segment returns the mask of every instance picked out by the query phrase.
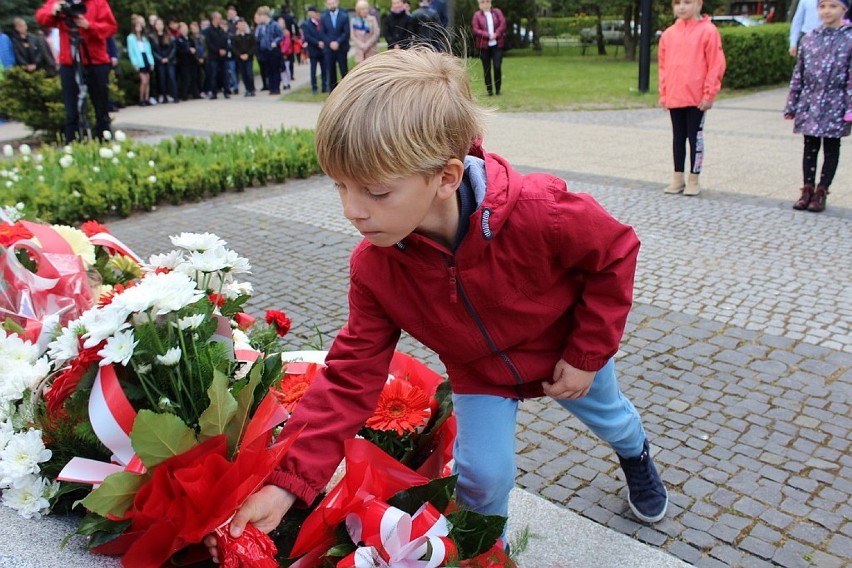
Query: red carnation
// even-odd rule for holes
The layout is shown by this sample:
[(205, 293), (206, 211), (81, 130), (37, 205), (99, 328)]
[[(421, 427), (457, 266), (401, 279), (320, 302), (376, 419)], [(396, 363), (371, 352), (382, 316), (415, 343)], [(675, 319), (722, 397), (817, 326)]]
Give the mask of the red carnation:
[(83, 223), (80, 228), (86, 236), (91, 237), (99, 233), (105, 233), (109, 234), (109, 231), (106, 226), (94, 220), (90, 220)]
[(225, 303), (226, 299), (224, 295), (213, 293), (208, 296), (209, 301), (218, 307), (222, 307)]
[(55, 378), (50, 387), (44, 394), (48, 411), (54, 413), (60, 410), (68, 398), (75, 392), (80, 381), (92, 364), (101, 359), (97, 354), (104, 346), (105, 340), (94, 347), (82, 350), (76, 359), (72, 361), (70, 366), (65, 369)]
[(289, 317), (287, 317), (285, 313), (277, 310), (269, 310), (266, 312), (265, 319), (266, 323), (275, 327), (276, 333), (280, 336), (285, 336), (289, 331), (291, 329), (292, 323)]
[(7, 247), (21, 240), (32, 238), (33, 234), (20, 223), (8, 224), (10, 223), (0, 223), (0, 245)]

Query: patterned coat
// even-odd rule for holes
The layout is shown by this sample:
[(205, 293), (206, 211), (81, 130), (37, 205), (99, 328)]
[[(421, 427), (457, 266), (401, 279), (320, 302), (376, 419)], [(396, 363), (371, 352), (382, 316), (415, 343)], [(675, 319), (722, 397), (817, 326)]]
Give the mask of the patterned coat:
[(794, 117), (794, 132), (808, 136), (836, 138), (849, 136), (852, 124), (843, 120), (844, 115), (852, 111), (852, 24), (846, 23), (838, 28), (818, 28), (803, 38), (790, 84), (790, 89), (784, 113)]

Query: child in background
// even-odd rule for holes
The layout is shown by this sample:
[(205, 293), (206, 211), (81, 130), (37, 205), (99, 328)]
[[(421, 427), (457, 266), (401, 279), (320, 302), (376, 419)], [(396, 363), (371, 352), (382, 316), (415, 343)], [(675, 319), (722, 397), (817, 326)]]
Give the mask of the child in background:
[[(292, 36), (290, 30), (282, 26), (283, 34), (283, 38), (280, 44), (280, 49), (282, 57), (281, 70), (281, 84), (283, 89), (287, 90), (291, 88), (291, 81), (293, 69), (293, 61), (294, 57)], [(283, 22), (283, 18), (278, 19)]]
[[(799, 47), (797, 61), (790, 83), (790, 90), (784, 112), (785, 118), (794, 120), (794, 133), (804, 134), (803, 168), (804, 182), (800, 197), (793, 205), (793, 209), (820, 212), (825, 210), (827, 197), (839, 162), (840, 138), (849, 135), (852, 128), (852, 25), (843, 18), (850, 5), (850, 0), (819, 0), (818, 10), (822, 25), (803, 38)], [(819, 183), (815, 186), (818, 155), (821, 145), (823, 149), (823, 163)]]
[[(720, 89), (726, 63), (718, 30), (707, 15), (701, 16), (702, 0), (674, 0), (672, 4), (676, 21), (661, 36), (658, 50), (659, 104), (670, 113), (673, 130), (674, 175), (671, 184), (664, 189), (665, 193), (695, 196), (700, 193), (699, 176), (701, 171), (704, 150), (703, 129), (705, 112), (711, 108), (714, 100)], [(687, 139), (690, 147), (690, 171), (688, 179), (684, 180)]]
[[(647, 523), (662, 520), (667, 508), (667, 493), (652, 459), (638, 411), (619, 390), (614, 363), (631, 304), (639, 241), (632, 228), (616, 220), (588, 195), (568, 192), (565, 182), (548, 174), (519, 174), (503, 158), (485, 151), (480, 144), (487, 112), (473, 101), (464, 64), (457, 57), (423, 48), (384, 51), (362, 62), (331, 92), (320, 113), (315, 134), (318, 160), (340, 194), (343, 214), (364, 237), (350, 257), (349, 319), (332, 344), (323, 368), (299, 403), (281, 435), (302, 431), (266, 485), (248, 499), (231, 521), (230, 533), (237, 538), (249, 521), (261, 531), (272, 531), (293, 503), (310, 504), (323, 489), (342, 458), (344, 441), (354, 436), (375, 409), (402, 329), (438, 354), (449, 376), (458, 428), (454, 454), (458, 501), (477, 513), (507, 516), (515, 474), (516, 417), (520, 399), (547, 396), (577, 417), (616, 451), (628, 485), (628, 504), (636, 516)], [(215, 537), (204, 540), (216, 558)]]

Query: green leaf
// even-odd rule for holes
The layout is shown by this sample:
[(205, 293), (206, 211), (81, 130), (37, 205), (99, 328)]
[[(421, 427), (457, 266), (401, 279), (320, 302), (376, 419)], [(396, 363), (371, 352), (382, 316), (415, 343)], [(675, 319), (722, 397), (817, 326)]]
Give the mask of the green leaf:
[(96, 539), (100, 542), (104, 542), (113, 539), (119, 535), (131, 524), (132, 520), (118, 521), (110, 520), (95, 513), (89, 512), (84, 517), (77, 528), (75, 532), (65, 536), (60, 543), (60, 548), (64, 548), (69, 540), (74, 536), (79, 536), (92, 537), (87, 544), (90, 548), (97, 545), (91, 544), (91, 540)]
[(429, 502), (440, 511), (444, 511), (452, 498), (456, 486), (457, 475), (433, 480), (426, 484), (409, 488), (396, 494), (387, 501), (390, 505), (413, 515), (424, 503)]
[(505, 517), (494, 515), (485, 515), (467, 510), (462, 510), (446, 515), (452, 526), (449, 536), (457, 546), (460, 558), (471, 558), (483, 553), (492, 547), (501, 534), (507, 521)]
[(249, 373), (249, 382), (240, 391), (236, 398), (237, 402), (237, 408), (233, 417), (227, 426), (225, 431), (228, 441), (228, 445), (229, 455), (233, 455), (243, 435), (250, 416), (250, 412), (254, 402), (254, 393), (261, 380), (263, 371), (263, 365), (255, 363)]
[(232, 396), (228, 389), (229, 377), (217, 370), (213, 373), (213, 379), (207, 393), (211, 404), (201, 415), (199, 419), (200, 430), (199, 441), (203, 441), (209, 438), (216, 436), (225, 432), (228, 424), (237, 412), (238, 406), (236, 399)]
[(147, 480), (147, 476), (123, 471), (109, 475), (100, 486), (80, 501), (87, 509), (103, 517), (109, 515), (122, 516), (130, 507), (137, 492)]
[(147, 468), (151, 468), (169, 458), (187, 451), (196, 445), (197, 441), (194, 432), (180, 418), (172, 414), (162, 413), (157, 413), (143, 408), (138, 413), (132, 429), (131, 438), (132, 447)]

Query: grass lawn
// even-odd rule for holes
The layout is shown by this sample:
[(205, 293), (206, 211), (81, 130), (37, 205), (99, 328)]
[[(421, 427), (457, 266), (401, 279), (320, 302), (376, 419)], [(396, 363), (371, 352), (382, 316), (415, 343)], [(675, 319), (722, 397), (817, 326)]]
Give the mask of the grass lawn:
[[(638, 89), (638, 61), (625, 61), (621, 48), (616, 55), (614, 46), (608, 46), (608, 55), (600, 56), (589, 51), (583, 56), (580, 47), (565, 47), (545, 46), (541, 52), (535, 52), (530, 49), (507, 51), (503, 61), (503, 84), (501, 97), (487, 97), (480, 60), (476, 57), (470, 57), (467, 62), (472, 89), (475, 96), (486, 105), (493, 105), (503, 112), (541, 112), (571, 110), (590, 110), (656, 107), (658, 97), (656, 55), (653, 51), (648, 93), (640, 93)], [(318, 102), (324, 100), (325, 95), (311, 95), (309, 86), (287, 95), (287, 101)], [(737, 90), (723, 89), (720, 98), (742, 95), (756, 90)]]

